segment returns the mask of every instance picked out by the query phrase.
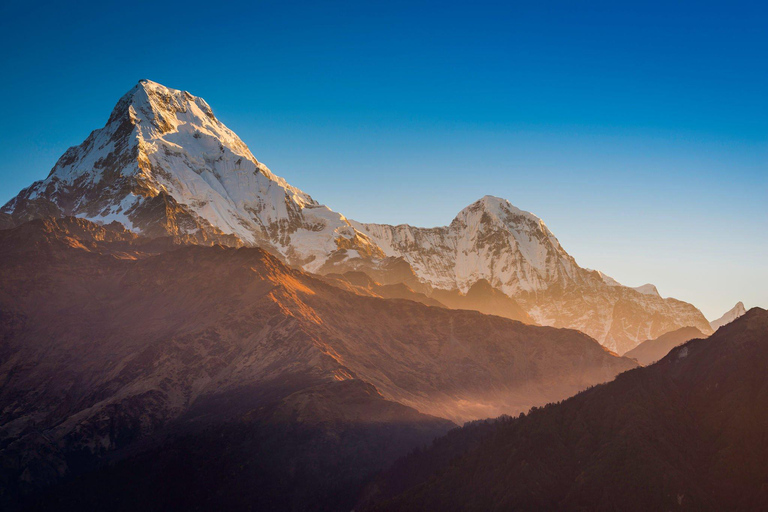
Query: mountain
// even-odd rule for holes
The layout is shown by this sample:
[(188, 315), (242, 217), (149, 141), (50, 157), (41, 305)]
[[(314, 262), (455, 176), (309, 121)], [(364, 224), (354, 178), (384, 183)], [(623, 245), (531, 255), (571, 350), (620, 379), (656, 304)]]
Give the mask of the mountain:
[(94, 132), (79, 146), (68, 149), (45, 179), (34, 183), (0, 209), (0, 227), (10, 227), (31, 219), (49, 216), (75, 216), (107, 224), (116, 220), (133, 232), (151, 237), (174, 237), (201, 244), (262, 247), (290, 265), (321, 274), (363, 271), (383, 285), (403, 283), (416, 292), (428, 295), (435, 289), (466, 294), (477, 282), (486, 281), (512, 299), (507, 317), (533, 320), (538, 324), (579, 329), (619, 354), (642, 341), (685, 326), (695, 326), (707, 334), (712, 330), (703, 315), (691, 304), (661, 297), (651, 284), (633, 290), (600, 273), (579, 267), (538, 217), (518, 209), (505, 200), (487, 196), (462, 210), (448, 227), (428, 228), (359, 223), (349, 220), (278, 177), (254, 157), (244, 143), (216, 118), (204, 99), (144, 79), (120, 99), (104, 127)]
[(324, 280), (337, 287), (363, 295), (368, 296), (395, 299), (404, 299), (422, 303), (429, 306), (442, 307), (446, 307), (446, 305), (427, 295), (413, 290), (403, 283), (399, 282), (395, 284), (382, 284), (377, 282), (367, 273), (360, 271), (349, 271), (342, 274), (331, 273), (321, 276)]
[(70, 215), (106, 223), (117, 220), (133, 231), (149, 236), (193, 234), (202, 242), (212, 241), (226, 244), (259, 246), (279, 255), (289, 262), (313, 270), (341, 247), (363, 254), (378, 254), (377, 249), (341, 215), (318, 203), (305, 193), (289, 185), (256, 159), (242, 141), (216, 118), (205, 101), (186, 92), (168, 88), (148, 80), (143, 80), (120, 99), (104, 127), (95, 131), (79, 146), (70, 148), (58, 161), (46, 179), (34, 183), (3, 207), (2, 211), (15, 222), (47, 215)]
[[(173, 237), (145, 238), (127, 230), (117, 222), (101, 226), (84, 219), (69, 217), (34, 220), (0, 232), (0, 419), (0, 486), (7, 495), (33, 493), (67, 475), (88, 473), (101, 465), (159, 450), (158, 460), (184, 465), (162, 450), (191, 445), (204, 459), (216, 451), (208, 443), (213, 432), (236, 433), (237, 440), (224, 441), (235, 473), (242, 460), (237, 453), (270, 453), (281, 462), (272, 474), (266, 466), (251, 467), (243, 474), (282, 481), (254, 488), (271, 492), (292, 489), (299, 503), (307, 503), (315, 490), (323, 495), (316, 502), (330, 504), (339, 492), (343, 503), (364, 478), (398, 456), (451, 428), (455, 422), (522, 410), (566, 397), (636, 366), (636, 362), (616, 356), (579, 331), (527, 325), (505, 318), (424, 305), (414, 301), (365, 296), (347, 291), (291, 267), (260, 248), (190, 245), (191, 239)], [(339, 472), (352, 476), (316, 489), (318, 473), (326, 479)], [(297, 485), (285, 487), (281, 474)]]
[(742, 316), (747, 312), (742, 302), (738, 302), (734, 307), (719, 318), (711, 322), (710, 321), (711, 329), (715, 331), (721, 327), (733, 321)]
[(480, 279), (473, 284), (465, 294), (455, 290), (448, 290), (434, 289), (431, 296), (452, 309), (466, 309), (479, 311), (486, 314), (496, 315), (531, 324), (535, 323), (525, 310), (513, 299), (494, 287), (486, 279)]
[(711, 332), (708, 322), (694, 306), (674, 299), (663, 299), (652, 284), (633, 289), (624, 286), (602, 273), (582, 268), (564, 249), (542, 220), (530, 213), (518, 209), (502, 198), (486, 196), (460, 212), (449, 226), (428, 229), (402, 225), (397, 226), (352, 223), (358, 230), (363, 232), (390, 257), (400, 256), (412, 266), (416, 275), (435, 288), (467, 291), (476, 281), (485, 280), (512, 298), (539, 324), (575, 328), (589, 334), (611, 350), (623, 352), (632, 348), (642, 341), (688, 325), (694, 326), (706, 333)]
[(412, 510), (470, 511), (491, 510), (638, 510), (747, 511), (768, 509), (768, 445), (764, 441), (768, 425), (768, 381), (765, 370), (768, 365), (768, 311), (756, 308), (708, 338), (693, 340), (675, 349), (658, 363), (621, 374), (614, 381), (591, 389), (561, 403), (537, 409), (519, 417), (470, 425), (435, 441), (432, 446), (397, 463), (367, 490), (367, 510), (404, 512)]
[(703, 333), (694, 327), (685, 327), (680, 329), (666, 333), (658, 338), (651, 340), (646, 340), (633, 349), (625, 353), (624, 356), (635, 360), (639, 363), (645, 366), (652, 364), (666, 356), (672, 349), (694, 338), (702, 338), (706, 337)]
[(449, 422), (425, 416), (399, 404), (383, 400), (373, 387), (358, 380), (350, 379), (307, 388), (227, 422), (207, 422), (206, 426), (162, 439), (110, 462), (34, 494), (26, 502), (25, 510), (99, 510), (122, 511), (210, 510), (257, 511), (325, 511), (350, 510), (363, 485), (383, 467), (414, 446), (420, 446), (452, 426)]
[(474, 284), (465, 295), (457, 290), (448, 290), (432, 289), (430, 296), (413, 290), (403, 283), (384, 285), (373, 280), (368, 273), (361, 271), (349, 271), (342, 274), (330, 273), (321, 277), (327, 282), (341, 288), (361, 295), (385, 298), (395, 298), (411, 300), (430, 306), (477, 311), (486, 314), (499, 316), (531, 324), (535, 323), (529, 315), (512, 299), (499, 290), (494, 288), (485, 280), (481, 280)]

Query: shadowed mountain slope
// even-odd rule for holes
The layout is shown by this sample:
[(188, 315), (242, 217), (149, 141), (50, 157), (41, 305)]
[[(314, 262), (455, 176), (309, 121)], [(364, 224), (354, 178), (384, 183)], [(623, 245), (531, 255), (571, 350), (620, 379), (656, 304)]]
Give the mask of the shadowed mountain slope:
[(768, 386), (768, 312), (756, 308), (706, 339), (695, 339), (677, 348), (656, 364), (621, 374), (614, 382), (592, 388), (564, 402), (531, 411), (527, 416), (462, 428), (435, 442), (431, 448), (400, 461), (368, 490), (367, 499), (378, 503), (368, 510), (516, 511), (535, 510), (765, 510), (768, 506)]
[(402, 282), (395, 284), (382, 284), (376, 281), (365, 272), (359, 271), (349, 271), (342, 274), (331, 273), (322, 276), (323, 280), (335, 286), (361, 295), (375, 297), (394, 299), (406, 299), (421, 303), (429, 306), (446, 307), (444, 304), (422, 293), (413, 290)]
[(520, 321), (529, 324), (535, 324), (534, 320), (520, 306), (516, 301), (499, 290), (491, 286), (487, 280), (481, 279), (472, 285), (464, 295), (457, 290), (445, 290), (435, 289), (431, 296), (452, 309), (467, 309)]
[[(2, 469), (6, 488), (52, 483), (65, 474), (87, 470), (95, 463), (158, 441), (162, 435), (178, 435), (249, 416), (258, 426), (281, 417), (285, 423), (336, 423), (357, 428), (380, 416), (387, 425), (407, 427), (400, 437), (424, 443), (452, 425), (438, 416), (456, 421), (514, 412), (566, 397), (635, 366), (633, 361), (615, 356), (586, 335), (572, 330), (538, 327), (470, 311), (454, 311), (406, 300), (366, 297), (340, 289), (286, 265), (261, 249), (176, 245), (173, 239), (146, 240), (117, 226), (99, 226), (80, 218), (37, 220), (0, 233), (0, 440), (3, 460), (14, 461)], [(353, 401), (306, 398), (327, 395), (305, 394), (344, 381), (360, 382), (370, 391), (371, 411), (357, 414), (349, 407)], [(380, 452), (366, 467), (374, 468), (392, 454)], [(285, 412), (266, 417), (257, 412), (266, 406)], [(407, 446), (392, 438), (392, 446)]]
[(694, 327), (686, 327), (670, 332), (652, 340), (647, 340), (631, 350), (625, 353), (624, 356), (635, 360), (642, 365), (645, 366), (652, 364), (666, 356), (673, 348), (695, 338), (702, 338), (706, 337), (703, 333)]

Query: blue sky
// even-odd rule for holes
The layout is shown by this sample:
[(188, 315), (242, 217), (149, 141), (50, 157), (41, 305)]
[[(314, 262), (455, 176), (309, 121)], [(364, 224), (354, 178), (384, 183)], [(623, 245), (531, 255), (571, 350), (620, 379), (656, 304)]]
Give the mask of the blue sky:
[(768, 307), (768, 37), (768, 9), (760, 2), (338, 2), (200, 2), (48, 3), (7, 1), (0, 6), (3, 115), (0, 124), (0, 204), (34, 180), (43, 178), (67, 147), (80, 143), (91, 130), (102, 127), (117, 99), (143, 77), (204, 97), (224, 123), (231, 127), (273, 171), (335, 209), (357, 220), (429, 226), (447, 224), (460, 209), (485, 194), (497, 195), (541, 216), (580, 265), (602, 270), (628, 286), (654, 282), (662, 294), (690, 301), (714, 318), (741, 299), (748, 306)]

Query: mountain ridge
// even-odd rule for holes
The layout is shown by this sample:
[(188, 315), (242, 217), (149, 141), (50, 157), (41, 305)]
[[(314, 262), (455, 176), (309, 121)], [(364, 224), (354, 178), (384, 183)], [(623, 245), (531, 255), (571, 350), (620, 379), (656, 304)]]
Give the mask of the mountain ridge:
[(413, 268), (415, 273), (432, 286), (438, 288), (455, 288), (466, 292), (476, 281), (485, 280), (516, 301), (538, 324), (575, 328), (589, 334), (610, 349), (619, 352), (629, 350), (640, 342), (691, 324), (706, 333), (712, 332), (708, 321), (694, 306), (672, 298), (662, 298), (653, 284), (631, 289), (600, 272), (580, 267), (539, 217), (515, 207), (505, 199), (487, 195), (462, 210), (447, 227), (418, 228), (407, 225), (393, 226), (352, 222), (357, 229), (363, 231), (390, 257), (403, 257)]
[(725, 313), (719, 318), (710, 322), (711, 328), (715, 331), (721, 327), (731, 322), (744, 315), (747, 311), (745, 308), (743, 303), (740, 300), (733, 308)]
[(646, 340), (633, 349), (623, 354), (623, 356), (634, 359), (644, 366), (652, 364), (666, 356), (673, 348), (695, 338), (701, 338), (706, 337), (696, 327), (684, 327), (680, 329), (666, 333), (657, 338), (650, 340)]
[(535, 409), (519, 417), (468, 425), (436, 440), (429, 449), (416, 452), (402, 460), (370, 486), (361, 504), (364, 510), (407, 512), (413, 510), (476, 511), (485, 510), (685, 510), (696, 511), (737, 510), (764, 510), (768, 504), (768, 469), (764, 439), (768, 418), (764, 404), (768, 394), (764, 370), (768, 360), (768, 311), (755, 308), (706, 339), (695, 339), (677, 347), (656, 364), (622, 373), (613, 381), (588, 390), (558, 404)]
[(46, 179), (33, 184), (5, 205), (2, 211), (18, 221), (37, 216), (35, 209), (43, 214), (74, 215), (106, 223), (117, 220), (132, 230), (151, 236), (174, 235), (197, 233), (202, 240), (231, 245), (259, 245), (297, 265), (320, 265), (330, 254), (339, 249), (337, 240), (346, 240), (343, 245), (363, 253), (375, 252), (375, 248), (340, 215), (319, 204), (307, 194), (288, 184), (256, 159), (244, 143), (215, 117), (206, 101), (187, 92), (167, 88), (150, 80), (142, 80), (120, 99), (104, 127), (91, 133), (83, 144), (69, 149), (58, 161)]
[(515, 301), (537, 324), (580, 329), (614, 351), (622, 352), (642, 341), (686, 325), (694, 325), (707, 334), (712, 327), (693, 305), (659, 296), (652, 285), (631, 289), (597, 272), (579, 267), (540, 218), (494, 196), (485, 196), (460, 211), (448, 226), (432, 228), (361, 223), (347, 219), (281, 179), (255, 158), (245, 144), (214, 115), (207, 101), (184, 92), (143, 79), (119, 100), (104, 127), (91, 133), (81, 145), (68, 149), (44, 180), (33, 183), (0, 209), (0, 224), (7, 227), (38, 217), (72, 215), (107, 224), (117, 220), (131, 231), (152, 237), (184, 237), (199, 244), (261, 247), (293, 266), (321, 274), (363, 271), (382, 284), (404, 283), (416, 292), (429, 294), (430, 289), (466, 291), (483, 279)]
[[(371, 433), (370, 426), (417, 442), (404, 450), (425, 442), (456, 423), (505, 412), (513, 413), (569, 395), (637, 366), (634, 361), (616, 356), (580, 331), (528, 325), (501, 317), (425, 305), (412, 300), (363, 296), (329, 284), (322, 278), (291, 267), (261, 248), (200, 245), (170, 238), (152, 240), (129, 231), (117, 222), (102, 226), (79, 217), (36, 219), (0, 233), (0, 382), (0, 458), (10, 463), (0, 469), (0, 488), (31, 491), (130, 451), (153, 439), (161, 441), (166, 432), (197, 434), (201, 428), (242, 421), (273, 433), (274, 418), (282, 425), (317, 426), (321, 447), (336, 436), (333, 425), (342, 424), (345, 432)], [(373, 442), (381, 451), (364, 466), (372, 471), (391, 456), (385, 443)]]

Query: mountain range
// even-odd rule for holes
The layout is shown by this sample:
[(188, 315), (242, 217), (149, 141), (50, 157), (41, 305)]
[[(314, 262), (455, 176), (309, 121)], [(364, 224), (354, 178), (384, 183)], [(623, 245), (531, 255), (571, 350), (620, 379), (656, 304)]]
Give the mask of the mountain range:
[(0, 508), (4, 510), (335, 510), (748, 509), (766, 505), (764, 452), (765, 412), (766, 311), (737, 306), (711, 325), (692, 304), (661, 296), (653, 284), (628, 288), (601, 272), (579, 266), (541, 219), (498, 197), (486, 196), (462, 209), (448, 226), (431, 228), (365, 223), (347, 219), (271, 172), (200, 98), (144, 79), (119, 100), (105, 125), (60, 158), (46, 179), (31, 184), (0, 209)]
[(149, 237), (176, 236), (197, 244), (260, 247), (293, 267), (317, 274), (340, 274), (360, 270), (382, 284), (404, 283), (415, 291), (430, 296), (437, 289), (465, 295), (477, 282), (484, 281), (510, 298), (510, 307), (518, 311), (507, 316), (525, 318), (538, 324), (582, 330), (611, 350), (622, 353), (643, 341), (689, 325), (709, 334), (713, 330), (700, 311), (688, 303), (660, 296), (654, 286), (627, 287), (599, 272), (581, 268), (536, 215), (517, 209), (504, 199), (486, 196), (462, 210), (447, 227), (419, 228), (407, 225), (393, 226), (351, 221), (284, 181), (256, 159), (244, 143), (216, 117), (204, 99), (144, 79), (119, 100), (104, 127), (93, 132), (81, 145), (68, 149), (44, 180), (33, 183), (0, 209), (0, 227), (10, 227), (35, 218), (73, 216), (107, 224), (117, 220), (132, 232)]
[[(281, 462), (274, 467), (251, 468), (259, 478), (275, 479), (284, 473), (294, 485), (270, 484), (255, 489), (292, 495), (304, 506), (315, 492), (317, 504), (346, 503), (370, 473), (464, 421), (522, 411), (570, 396), (638, 365), (614, 354), (580, 331), (531, 325), (474, 311), (448, 309), (406, 299), (365, 296), (284, 264), (280, 259), (259, 248), (195, 245), (184, 237), (142, 237), (114, 222), (105, 226), (74, 217), (45, 218), (0, 231), (0, 417), (1, 499), (34, 495), (53, 484), (155, 448), (165, 450), (175, 442), (208, 444), (210, 432), (220, 429), (252, 442), (251, 448)], [(301, 473), (333, 475), (338, 471), (349, 475), (318, 489), (314, 478), (299, 479)], [(227, 448), (239, 453), (247, 448), (229, 444)], [(307, 442), (306, 453), (293, 451)]]
[(764, 375), (768, 359), (768, 311), (755, 308), (706, 339), (695, 339), (675, 348), (657, 364), (620, 374), (614, 381), (593, 388), (563, 402), (532, 410), (528, 415), (470, 424), (435, 441), (429, 449), (416, 452), (398, 463), (370, 485), (362, 504), (365, 510), (405, 512), (427, 510), (455, 511), (612, 510), (754, 511), (768, 508), (768, 445), (764, 442), (768, 425), (768, 381)]

